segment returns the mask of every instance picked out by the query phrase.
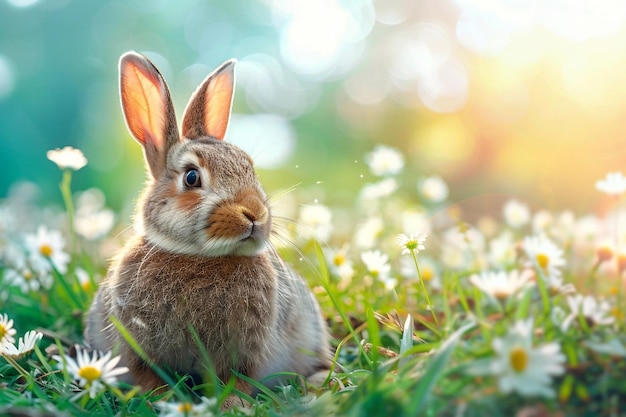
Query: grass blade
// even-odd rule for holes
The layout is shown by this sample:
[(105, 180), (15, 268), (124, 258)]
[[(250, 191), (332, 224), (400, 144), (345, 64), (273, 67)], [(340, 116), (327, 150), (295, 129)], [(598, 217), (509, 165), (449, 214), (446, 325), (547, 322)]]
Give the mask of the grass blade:
[(442, 343), (438, 350), (433, 357), (425, 372), (420, 378), (415, 390), (411, 395), (412, 398), (408, 408), (410, 415), (417, 415), (425, 411), (431, 393), (435, 385), (439, 378), (443, 373), (450, 357), (462, 335), (476, 325), (472, 322), (465, 325), (450, 335), (446, 341)]

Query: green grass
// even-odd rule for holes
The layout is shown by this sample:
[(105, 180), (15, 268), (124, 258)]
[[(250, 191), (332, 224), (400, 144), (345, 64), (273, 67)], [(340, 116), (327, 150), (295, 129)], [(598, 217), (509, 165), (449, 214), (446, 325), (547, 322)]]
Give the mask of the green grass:
[[(261, 392), (255, 399), (239, 394), (253, 404), (252, 409), (220, 412), (220, 402), (235, 391), (232, 379), (224, 385), (209, 375), (205, 384), (190, 388), (182, 375), (171, 380), (171, 389), (160, 393), (141, 393), (137, 388), (120, 383), (105, 386), (92, 399), (49, 352), (55, 348), (63, 357), (73, 344), (82, 343), (83, 317), (95, 292), (97, 282), (106, 272), (106, 256), (101, 250), (122, 239), (117, 229), (104, 238), (91, 242), (67, 227), (67, 222), (44, 214), (45, 209), (9, 200), (0, 203), (4, 216), (12, 216), (17, 221), (1, 223), (0, 235), (0, 314), (6, 313), (14, 321), (15, 339), (36, 328), (45, 334), (34, 350), (18, 360), (0, 357), (0, 415), (27, 408), (29, 413), (114, 416), (167, 414), (164, 404), (201, 404), (201, 397), (217, 399), (204, 405), (214, 414), (270, 416), (289, 415), (390, 416), (510, 416), (531, 408), (553, 415), (610, 416), (626, 415), (626, 360), (622, 271), (618, 249), (614, 249), (610, 260), (598, 261), (596, 247), (614, 235), (603, 236), (601, 224), (612, 220), (597, 219), (597, 229), (578, 237), (579, 220), (561, 221), (557, 212), (543, 227), (526, 222), (515, 228), (496, 216), (488, 228), (484, 219), (472, 223), (460, 220), (455, 205), (448, 208), (407, 194), (396, 193), (368, 203), (366, 209), (347, 209), (331, 208), (334, 217), (351, 221), (336, 227), (322, 246), (313, 238), (299, 239), (298, 227), (317, 228), (315, 224), (288, 225), (280, 234), (296, 246), (279, 248), (284, 257), (306, 277), (325, 314), (333, 341), (335, 368), (322, 387), (310, 386), (299, 375), (290, 375), (293, 385), (271, 389), (250, 380)], [(562, 355), (562, 370), (547, 377), (552, 396), (505, 391), (499, 383), (500, 377), (489, 371), (498, 357), (498, 343), (507, 338), (520, 320), (532, 323), (532, 348), (555, 344)], [(550, 289), (543, 271), (522, 247), (524, 237), (545, 234), (563, 251), (564, 264), (556, 268), (576, 294), (589, 294), (607, 304), (595, 308), (602, 314), (573, 314), (567, 295)], [(25, 238), (41, 224), (64, 231), (66, 248), (71, 257), (64, 273), (48, 267), (49, 287), (43, 274), (33, 269)], [(532, 282), (510, 296), (495, 300), (471, 283), (473, 274), (492, 271), (533, 270)], [(402, 222), (416, 212), (429, 221), (429, 236), (423, 251), (402, 255), (395, 236), (420, 230), (403, 230)], [(360, 254), (375, 249), (388, 256), (389, 271), (368, 269)], [(362, 248), (354, 236), (364, 236), (360, 225), (377, 217), (385, 227), (372, 232), (373, 245)], [(21, 266), (30, 267), (29, 283), (43, 282), (24, 292), (12, 274)], [(69, 189), (70, 176), (65, 174), (62, 188), (71, 219), (76, 214)], [(351, 262), (353, 273), (348, 277), (337, 269)], [(524, 367), (524, 355), (515, 362), (511, 352), (508, 364)], [(25, 213), (37, 213), (23, 222), (19, 218)], [(504, 235), (503, 246), (495, 246)]]

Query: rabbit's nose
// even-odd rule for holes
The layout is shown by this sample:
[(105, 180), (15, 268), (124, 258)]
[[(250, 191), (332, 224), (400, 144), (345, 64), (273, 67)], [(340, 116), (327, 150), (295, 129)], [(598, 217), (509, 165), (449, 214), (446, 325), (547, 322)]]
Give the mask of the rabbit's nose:
[(260, 198), (254, 194), (244, 193), (234, 201), (239, 205), (241, 215), (254, 224), (262, 224), (267, 222), (269, 215), (268, 209)]
[(247, 208), (243, 207), (242, 209), (242, 213), (250, 222), (254, 223), (257, 219), (257, 215), (251, 210)]

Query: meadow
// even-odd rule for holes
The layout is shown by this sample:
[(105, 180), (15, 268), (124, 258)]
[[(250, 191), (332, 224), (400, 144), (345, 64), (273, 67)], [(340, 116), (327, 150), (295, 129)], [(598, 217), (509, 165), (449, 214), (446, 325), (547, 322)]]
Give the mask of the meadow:
[[(626, 340), (625, 321), (626, 227), (624, 125), (626, 102), (626, 2), (542, 0), (235, 0), (153, 0), (0, 0), (0, 416), (178, 416), (182, 415), (327, 416), (626, 416)], [(112, 258), (131, 237), (133, 207), (146, 174), (140, 147), (131, 139), (119, 109), (119, 56), (131, 50), (144, 54), (158, 66), (169, 83), (173, 103), (179, 115), (195, 87), (223, 61), (238, 59), (232, 117), (226, 140), (249, 152), (273, 207), (272, 245), (304, 278), (319, 301), (328, 326), (334, 355), (332, 372), (313, 384), (294, 374), (283, 375), (292, 383), (269, 389), (251, 380), (261, 393), (253, 399), (235, 391), (233, 381), (217, 382), (208, 372), (203, 385), (191, 387), (185, 375), (167, 376), (168, 390), (148, 393), (120, 381), (126, 373), (115, 352), (92, 353), (82, 348), (85, 315)], [(240, 395), (251, 407), (226, 411), (220, 405), (231, 395)]]
[(305, 278), (320, 301), (334, 343), (334, 368), (321, 386), (313, 386), (297, 375), (289, 375), (293, 383), (270, 390), (255, 382), (262, 392), (255, 398), (245, 397), (251, 407), (220, 412), (220, 403), (233, 392), (233, 384), (207, 383), (189, 388), (183, 375), (170, 378), (170, 390), (147, 394), (116, 380), (127, 370), (118, 366), (115, 352), (90, 353), (81, 349), (83, 318), (100, 280), (106, 272), (107, 260), (129, 236), (129, 219), (107, 207), (104, 194), (94, 187), (74, 194), (70, 183), (87, 161), (79, 150), (70, 148), (48, 152), (48, 158), (60, 167), (59, 179), (64, 208), (35, 206), (31, 200), (33, 183), (18, 184), (0, 206), (0, 344), (0, 413), (14, 415), (198, 415), (485, 416), (620, 416), (626, 411), (626, 340), (624, 336), (624, 275), (626, 256), (620, 231), (626, 219), (621, 206), (626, 180), (619, 172), (597, 180), (596, 195), (613, 205), (606, 217), (531, 209), (523, 202), (505, 198), (496, 212), (470, 215), (462, 204), (450, 204), (448, 186), (439, 176), (419, 179), (415, 199), (399, 185), (415, 181), (406, 174), (404, 154), (396, 148), (378, 145), (362, 156), (372, 180), (356, 191), (352, 207), (328, 206), (310, 200), (310, 192), (296, 188), (274, 193), (274, 245)]

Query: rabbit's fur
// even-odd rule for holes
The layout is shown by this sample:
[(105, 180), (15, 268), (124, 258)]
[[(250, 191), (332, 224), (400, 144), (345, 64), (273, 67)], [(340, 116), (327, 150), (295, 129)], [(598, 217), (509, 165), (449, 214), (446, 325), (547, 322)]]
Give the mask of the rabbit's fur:
[[(232, 376), (232, 370), (257, 380), (277, 372), (288, 371), (308, 376), (329, 367), (329, 346), (327, 332), (317, 302), (302, 279), (285, 264), (268, 242), (272, 219), (266, 196), (254, 172), (252, 159), (241, 149), (223, 140), (229, 119), (234, 86), (234, 61), (228, 61), (209, 76), (197, 89), (185, 110), (181, 137), (178, 130), (168, 87), (157, 69), (145, 56), (130, 52), (120, 58), (120, 93), (125, 120), (132, 135), (143, 147), (150, 177), (137, 206), (136, 221), (137, 234), (115, 258), (95, 298), (87, 318), (86, 340), (92, 348), (105, 351), (119, 346), (123, 361), (130, 369), (131, 381), (148, 391), (163, 386), (161, 378), (127, 343), (110, 320), (111, 315), (119, 321), (155, 365), (178, 374), (205, 375), (210, 364), (224, 383)], [(236, 386), (248, 393), (252, 392), (248, 384), (240, 380)], [(203, 363), (202, 348), (209, 354), (211, 364)], [(196, 332), (203, 345), (200, 349), (191, 330)]]

